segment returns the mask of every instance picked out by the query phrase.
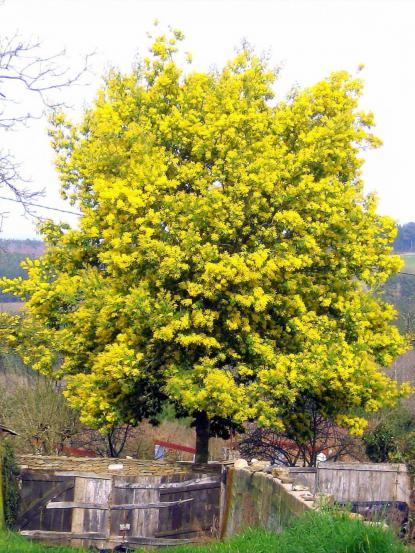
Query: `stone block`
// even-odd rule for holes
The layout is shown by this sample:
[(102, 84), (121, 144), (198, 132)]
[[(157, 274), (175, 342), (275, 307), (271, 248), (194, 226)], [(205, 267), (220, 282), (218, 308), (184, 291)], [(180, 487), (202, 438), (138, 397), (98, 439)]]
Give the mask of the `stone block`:
[(293, 491), (309, 491), (309, 487), (305, 485), (297, 483), (294, 483), (293, 487)]
[(272, 475), (275, 477), (279, 478), (282, 476), (288, 477), (289, 476), (289, 472), (288, 468), (284, 467), (275, 467), (273, 468), (272, 469)]
[(240, 469), (249, 467), (248, 466), (248, 462), (244, 459), (236, 459), (234, 463), (235, 470), (236, 469)]

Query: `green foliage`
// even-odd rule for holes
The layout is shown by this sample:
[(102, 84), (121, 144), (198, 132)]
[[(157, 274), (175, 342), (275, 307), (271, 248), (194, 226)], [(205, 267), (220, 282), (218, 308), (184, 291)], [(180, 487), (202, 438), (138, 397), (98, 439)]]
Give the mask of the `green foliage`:
[(408, 464), (409, 468), (415, 469), (415, 419), (413, 414), (406, 408), (401, 406), (396, 409), (384, 411), (366, 432), (363, 438), (366, 445), (366, 453), (372, 462), (404, 462)]
[(4, 504), (4, 515), (5, 523), (7, 528), (13, 528), (15, 523), (18, 511), (20, 494), (17, 478), (20, 472), (14, 456), (13, 448), (9, 440), (5, 440), (2, 446), (2, 457), (3, 455), (2, 468), (3, 498)]
[[(411, 550), (401, 544), (391, 532), (376, 526), (366, 525), (358, 520), (352, 520), (345, 514), (309, 512), (296, 520), (292, 526), (281, 534), (272, 533), (257, 529), (249, 529), (241, 535), (232, 538), (224, 542), (215, 542), (207, 544), (161, 548), (159, 553), (409, 553)], [(9, 553), (74, 553), (81, 550), (62, 548), (51, 548), (28, 542), (20, 537), (9, 534), (0, 535), (0, 550)], [(144, 553), (141, 549), (135, 553)]]
[(366, 435), (364, 439), (366, 446), (366, 453), (371, 461), (376, 462), (387, 462), (390, 456), (396, 449), (395, 439), (393, 430), (390, 425), (385, 422), (382, 422), (371, 432)]

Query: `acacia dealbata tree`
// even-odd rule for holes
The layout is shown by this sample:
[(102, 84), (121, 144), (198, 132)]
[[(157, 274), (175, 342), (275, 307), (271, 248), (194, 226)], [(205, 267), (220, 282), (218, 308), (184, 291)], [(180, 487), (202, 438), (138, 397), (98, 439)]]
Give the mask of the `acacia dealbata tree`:
[(56, 116), (51, 133), (64, 196), (80, 208), (79, 229), (47, 222), (42, 227), (47, 253), (39, 260), (26, 262), (29, 280), (3, 281), (5, 289), (27, 300), (23, 324), (14, 326), (9, 338), (39, 372), (65, 379), (67, 397), (86, 423), (104, 428), (121, 422), (135, 424), (143, 417), (155, 417), (164, 401), (174, 402), (178, 413), (193, 416), (196, 425), (197, 461), (207, 460), (209, 434), (222, 432), (247, 420), (257, 420), (260, 425), (280, 429), (293, 422), (301, 427), (303, 398), (314, 401), (321, 413), (359, 434), (366, 423), (357, 413), (390, 404), (404, 392), (377, 367), (389, 364), (404, 348), (403, 341), (391, 323), (395, 311), (371, 293), (401, 266), (398, 258), (390, 254), (395, 231), (393, 221), (377, 214), (375, 197), (364, 195), (361, 177), (362, 149), (380, 144), (371, 131), (373, 116), (358, 109), (363, 82), (341, 71), (311, 87), (291, 93), (284, 101), (274, 101), (275, 73), (246, 46), (220, 71), (183, 71), (178, 62), (180, 33), (156, 38), (149, 55), (129, 75), (111, 70), (91, 109), (86, 110), (82, 122), (74, 125), (62, 115)]

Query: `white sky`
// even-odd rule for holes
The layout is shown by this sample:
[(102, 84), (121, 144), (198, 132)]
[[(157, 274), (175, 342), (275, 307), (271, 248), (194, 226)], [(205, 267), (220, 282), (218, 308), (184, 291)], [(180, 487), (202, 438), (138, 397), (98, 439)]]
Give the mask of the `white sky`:
[[(368, 153), (364, 173), (367, 191), (376, 190), (380, 199), (379, 210), (394, 217), (400, 222), (415, 220), (415, 192), (413, 171), (415, 118), (415, 0), (188, 0), (7, 0), (0, 7), (0, 38), (18, 32), (24, 37), (41, 40), (45, 54), (55, 53), (63, 48), (67, 51), (67, 63), (74, 68), (82, 66), (84, 54), (96, 51), (93, 63), (94, 76), (89, 77), (89, 86), (71, 88), (65, 94), (67, 102), (74, 105), (74, 115), (80, 114), (82, 107), (90, 102), (100, 82), (100, 77), (109, 65), (116, 65), (128, 71), (137, 53), (144, 54), (148, 45), (146, 31), (152, 31), (153, 20), (158, 17), (162, 31), (168, 25), (181, 29), (187, 35), (183, 48), (193, 53), (193, 68), (205, 69), (214, 64), (220, 66), (234, 54), (234, 50), (244, 37), (260, 51), (271, 51), (271, 64), (284, 66), (277, 90), (279, 96), (287, 92), (293, 84), (309, 85), (325, 77), (333, 70), (346, 69), (354, 73), (360, 63), (366, 66), (362, 74), (366, 84), (362, 106), (375, 112), (378, 134), (384, 142), (384, 147)], [(33, 189), (46, 188), (46, 194), (39, 203), (57, 207), (65, 207), (58, 194), (58, 182), (53, 166), (53, 156), (46, 133), (46, 121), (38, 121), (28, 129), (0, 135), (1, 147), (11, 149), (22, 163), (22, 172), (31, 179)], [(3, 224), (2, 236), (35, 237), (34, 221), (22, 216), (21, 208), (0, 199), (0, 212), (8, 211), (9, 215)], [(76, 217), (56, 214), (52, 217), (75, 223)], [(49, 216), (53, 213), (38, 209), (39, 215)], [(33, 105), (25, 105), (25, 110), (37, 107)]]

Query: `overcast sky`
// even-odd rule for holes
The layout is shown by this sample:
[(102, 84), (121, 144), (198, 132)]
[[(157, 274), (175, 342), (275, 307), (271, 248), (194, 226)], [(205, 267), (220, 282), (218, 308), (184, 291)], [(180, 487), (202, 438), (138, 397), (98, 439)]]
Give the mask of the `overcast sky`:
[[(379, 210), (394, 217), (400, 222), (415, 220), (415, 197), (413, 172), (415, 119), (415, 0), (244, 0), (40, 0), (6, 0), (0, 7), (0, 37), (11, 35), (18, 31), (22, 37), (42, 41), (44, 54), (53, 54), (65, 48), (67, 52), (66, 63), (74, 69), (81, 67), (86, 54), (96, 50), (88, 85), (72, 88), (65, 93), (66, 101), (74, 106), (73, 116), (79, 116), (83, 107), (92, 100), (105, 70), (113, 64), (127, 71), (138, 54), (144, 54), (148, 45), (146, 31), (152, 31), (153, 19), (159, 19), (161, 28), (171, 25), (184, 31), (186, 38), (184, 48), (193, 53), (193, 68), (206, 69), (213, 65), (222, 66), (245, 37), (259, 51), (270, 51), (272, 65), (284, 65), (276, 92), (281, 97), (295, 84), (307, 86), (325, 77), (333, 70), (345, 69), (355, 73), (359, 63), (366, 65), (362, 75), (366, 83), (362, 106), (375, 112), (378, 134), (384, 142), (383, 147), (367, 154), (364, 175), (367, 191), (377, 191), (379, 198)], [(47, 190), (40, 203), (57, 207), (66, 207), (59, 197), (59, 183), (53, 167), (53, 156), (46, 133), (46, 121), (42, 120), (14, 133), (0, 134), (0, 145), (13, 151), (22, 164), (22, 173), (31, 179), (31, 188)], [(19, 207), (0, 199), (0, 212), (8, 211), (9, 215), (3, 224), (2, 236), (35, 237), (34, 221), (24, 217)], [(56, 214), (52, 217), (76, 223), (76, 216)], [(38, 215), (49, 216), (53, 213), (38, 209)], [(26, 104), (25, 111), (37, 108), (33, 98), (33, 105)]]

